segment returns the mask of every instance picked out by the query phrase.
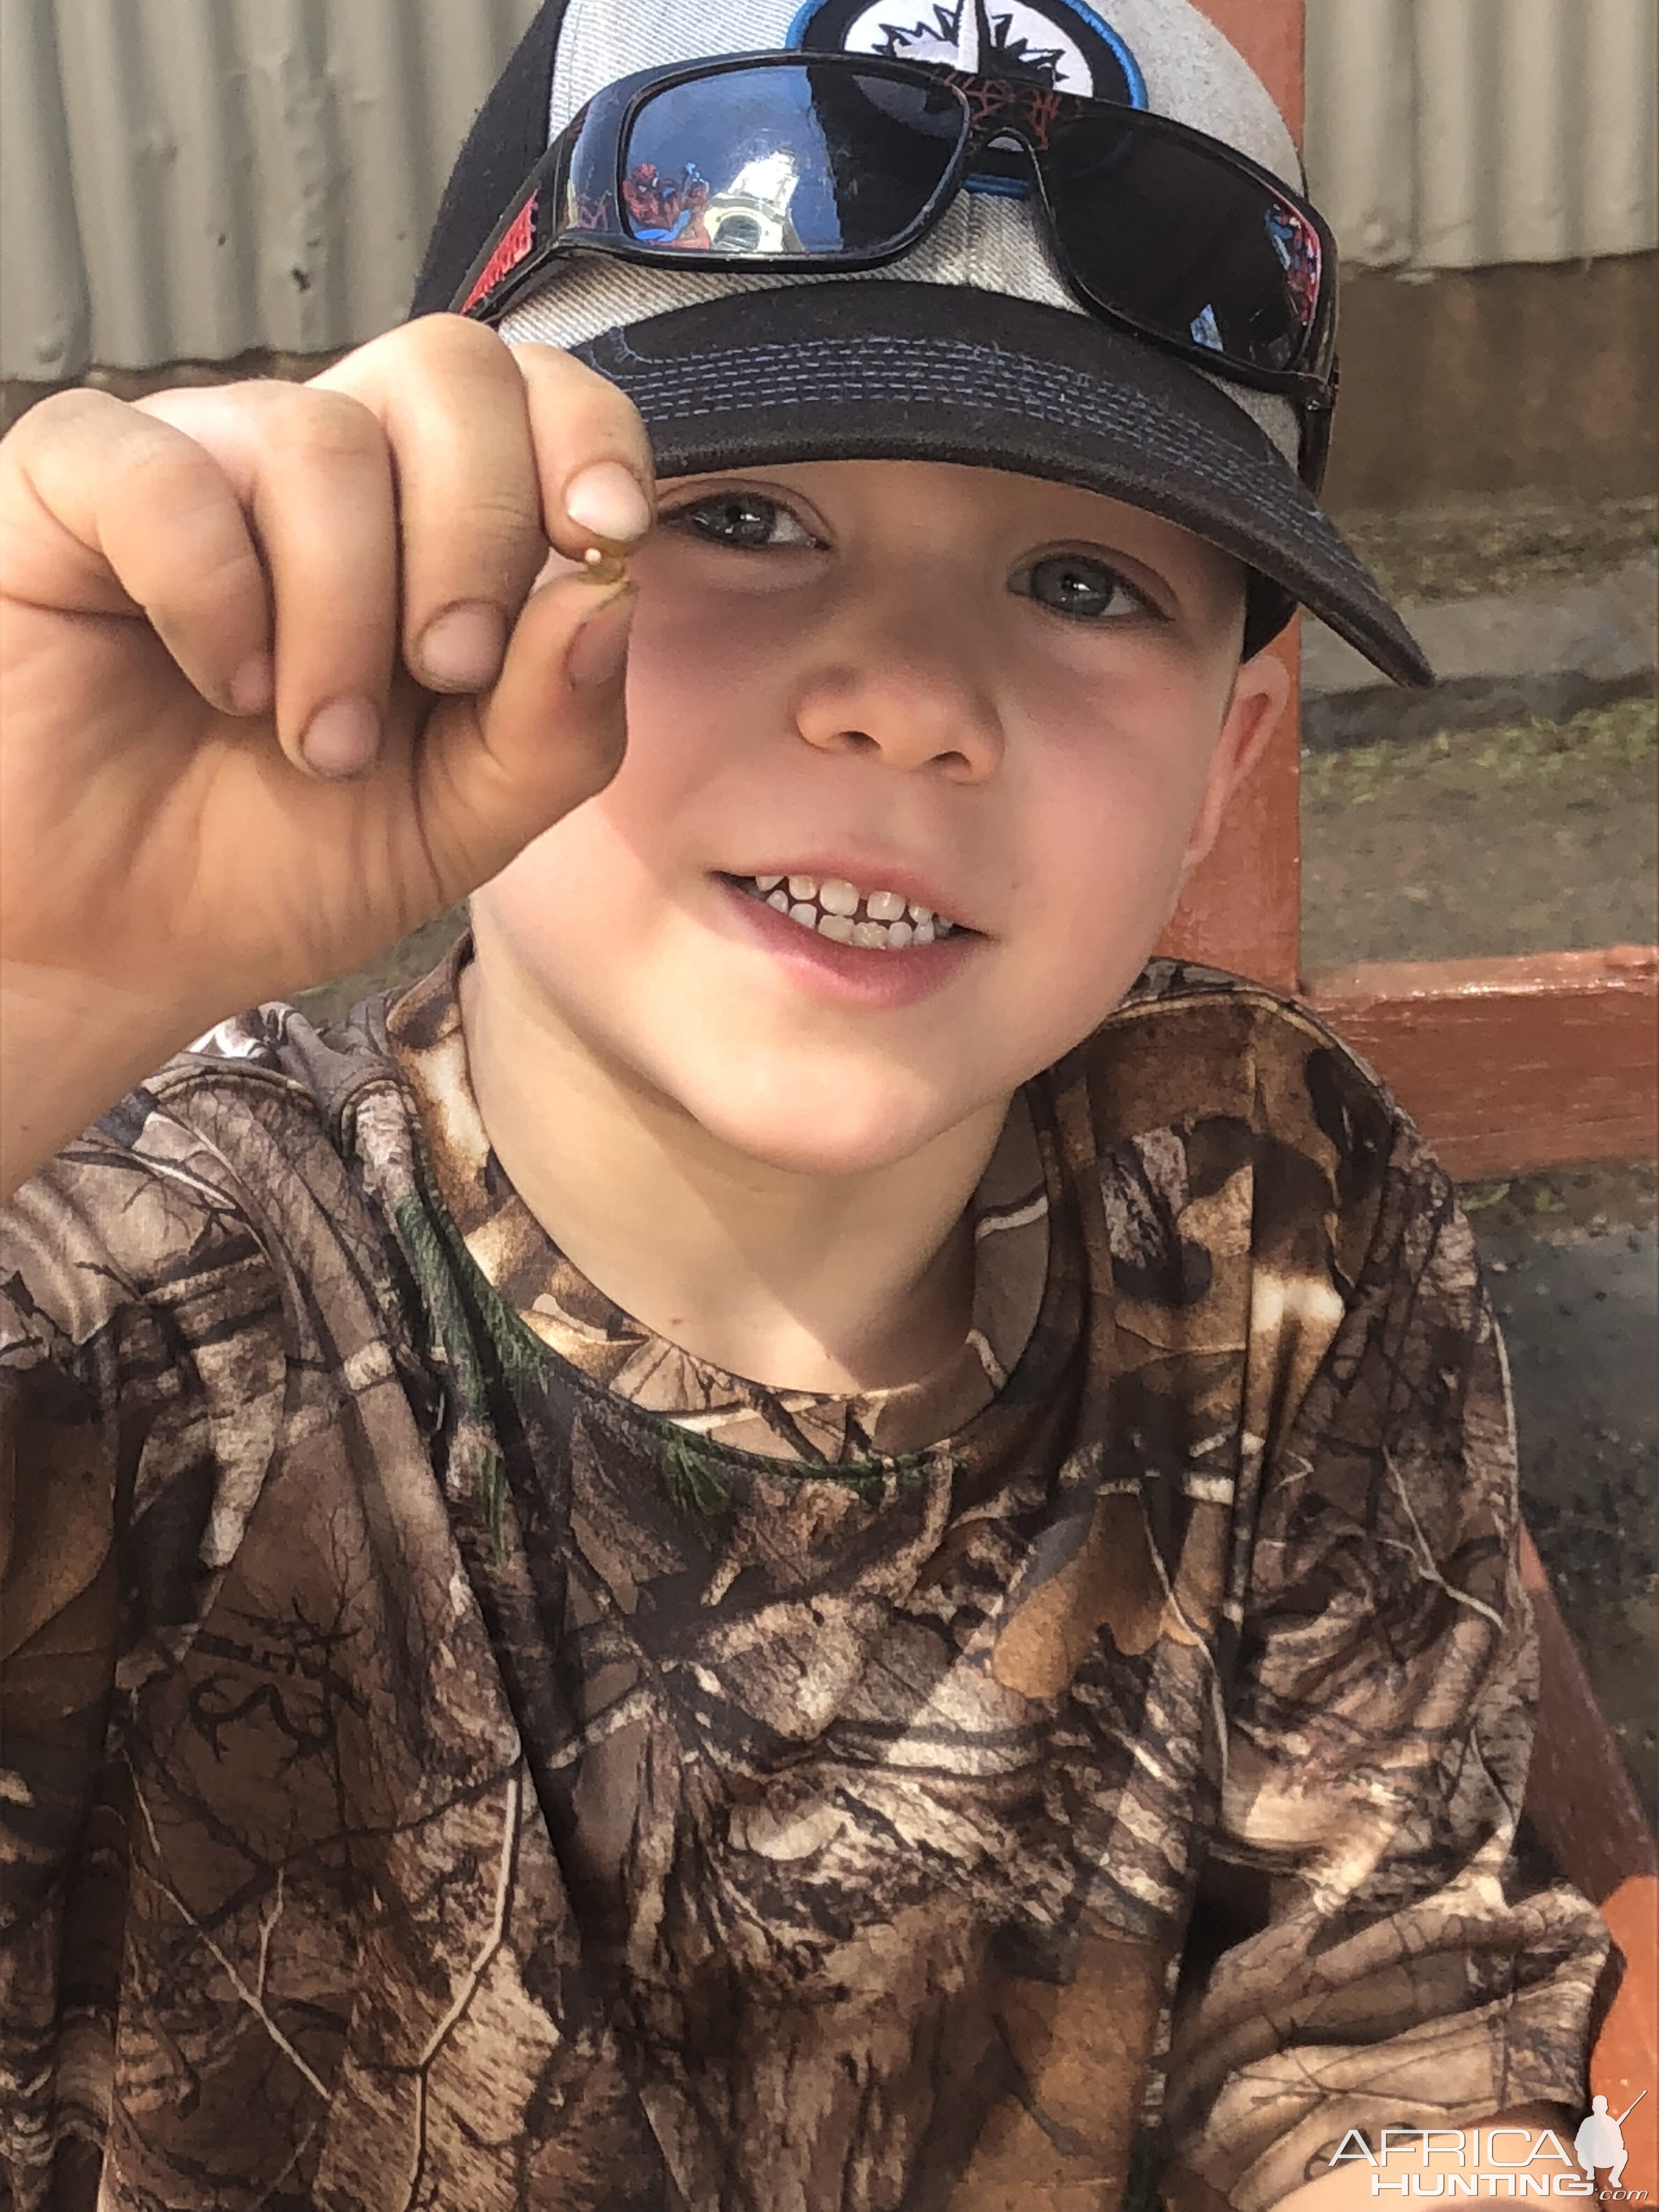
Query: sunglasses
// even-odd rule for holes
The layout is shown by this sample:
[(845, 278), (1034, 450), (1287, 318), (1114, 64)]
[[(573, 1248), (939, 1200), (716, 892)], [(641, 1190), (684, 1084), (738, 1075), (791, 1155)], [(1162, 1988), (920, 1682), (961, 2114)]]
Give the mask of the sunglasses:
[(479, 258), (453, 304), (459, 311), (494, 325), (565, 254), (586, 250), (653, 265), (693, 258), (709, 270), (808, 271), (878, 268), (904, 255), (937, 226), (961, 187), (1036, 196), (1058, 266), (1079, 303), (1098, 319), (1224, 377), (1288, 398), (1302, 422), (1301, 477), (1316, 494), (1323, 475), (1335, 389), (1336, 248), (1316, 210), (1264, 168), (1200, 131), (1144, 111), (1017, 81), (872, 56), (763, 53), (657, 68), (622, 78), (587, 103), (554, 141)]

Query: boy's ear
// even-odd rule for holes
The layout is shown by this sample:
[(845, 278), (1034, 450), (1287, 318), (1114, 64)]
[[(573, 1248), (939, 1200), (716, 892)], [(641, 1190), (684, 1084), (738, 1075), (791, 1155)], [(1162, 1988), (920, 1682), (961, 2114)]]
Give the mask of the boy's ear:
[(1213, 846), (1231, 795), (1252, 772), (1279, 726), (1291, 698), (1294, 680), (1289, 665), (1272, 646), (1240, 665), (1182, 861), (1179, 880), (1182, 887)]

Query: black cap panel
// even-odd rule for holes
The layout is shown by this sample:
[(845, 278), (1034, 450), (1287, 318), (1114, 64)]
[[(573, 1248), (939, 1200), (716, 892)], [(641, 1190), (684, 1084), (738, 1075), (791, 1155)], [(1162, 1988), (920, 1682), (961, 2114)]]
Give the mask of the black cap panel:
[(548, 147), (552, 80), (557, 43), (569, 0), (545, 0), (481, 109), (451, 172), (430, 237), (410, 311), (411, 319), (449, 308), (458, 285)]

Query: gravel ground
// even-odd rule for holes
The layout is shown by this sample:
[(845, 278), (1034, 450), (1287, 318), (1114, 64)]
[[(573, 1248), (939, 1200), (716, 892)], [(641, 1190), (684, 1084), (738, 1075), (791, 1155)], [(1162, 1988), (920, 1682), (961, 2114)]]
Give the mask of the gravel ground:
[(1659, 702), (1638, 697), (1585, 713), (1564, 724), (1533, 723), (1304, 757), (1302, 765), (1304, 973), (1357, 961), (1487, 957), (1659, 939)]

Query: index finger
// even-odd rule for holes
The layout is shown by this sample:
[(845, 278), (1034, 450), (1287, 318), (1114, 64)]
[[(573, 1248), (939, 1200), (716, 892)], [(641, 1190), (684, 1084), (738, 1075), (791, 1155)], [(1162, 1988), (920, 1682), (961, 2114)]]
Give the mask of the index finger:
[(549, 545), (574, 560), (592, 547), (624, 552), (651, 528), (655, 484), (648, 440), (634, 404), (616, 387), (563, 351), (538, 343), (509, 349), (492, 332), (455, 315), (436, 315), (402, 326), (313, 380), (349, 392), (380, 421), (396, 469), (403, 585), (402, 626), (407, 664), (432, 689), (476, 691), (494, 682), (507, 635), (545, 561)]
[(524, 381), (550, 543), (568, 558), (579, 559), (594, 543), (623, 554), (647, 534), (654, 520), (656, 473), (648, 434), (635, 404), (617, 386), (564, 351), (539, 343), (527, 343), (510, 349)]

